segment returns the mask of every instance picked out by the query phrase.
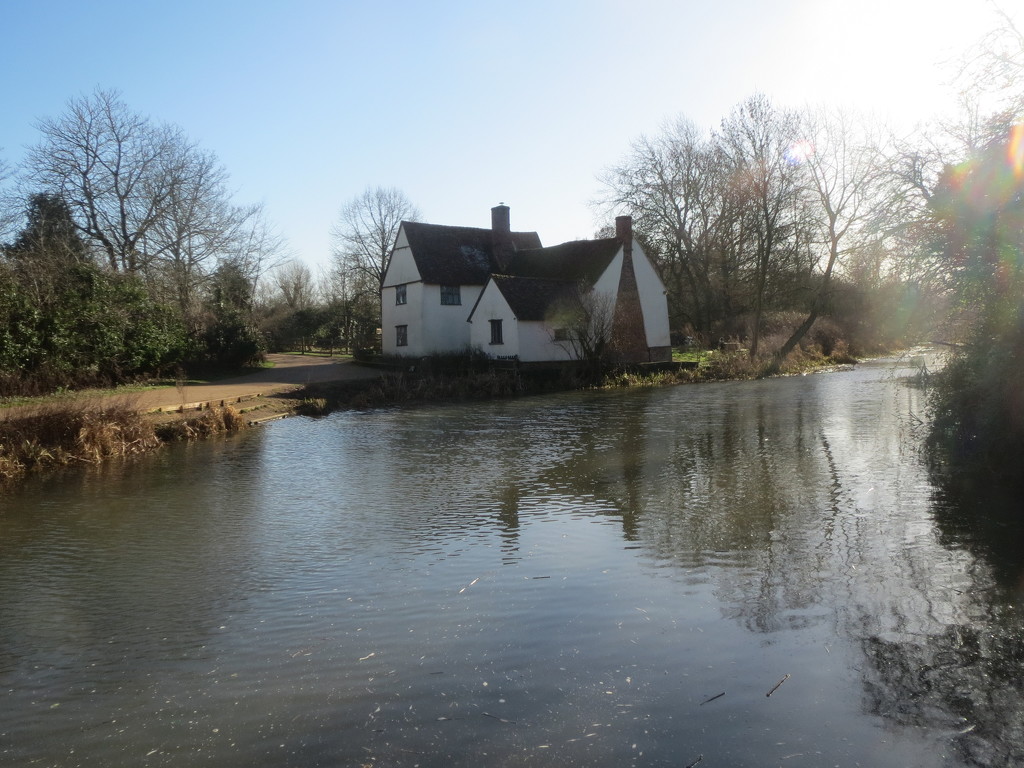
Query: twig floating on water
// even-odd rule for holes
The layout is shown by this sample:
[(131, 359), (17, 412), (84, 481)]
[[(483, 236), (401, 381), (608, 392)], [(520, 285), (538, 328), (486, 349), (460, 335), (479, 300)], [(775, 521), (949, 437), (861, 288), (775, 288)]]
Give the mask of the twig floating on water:
[(687, 768), (694, 768), (694, 766), (698, 765), (703, 760), (703, 756), (701, 753), (696, 760), (684, 767)]
[(480, 579), (479, 576), (471, 581), (468, 585), (459, 590), (458, 594), (462, 594), (470, 587), (474, 586)]
[(502, 723), (509, 724), (516, 724), (515, 721), (511, 721), (489, 713), (487, 712), (482, 712), (483, 715), (493, 719), (497, 720)]
[(791, 677), (791, 675), (787, 673), (771, 690), (766, 693), (766, 697), (770, 697), (783, 683)]
[(702, 706), (724, 696), (726, 692), (722, 692), (718, 694), (709, 698), (702, 702), (701, 702), (700, 706)]

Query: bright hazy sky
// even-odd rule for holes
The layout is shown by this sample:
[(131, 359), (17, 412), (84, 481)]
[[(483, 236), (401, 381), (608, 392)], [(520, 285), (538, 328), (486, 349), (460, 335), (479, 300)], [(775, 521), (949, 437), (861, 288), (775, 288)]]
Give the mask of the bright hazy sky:
[[(599, 194), (598, 174), (625, 155), (633, 138), (658, 132), (666, 120), (683, 114), (702, 126), (712, 128), (738, 103), (759, 90), (783, 106), (841, 102), (909, 125), (950, 105), (948, 62), (995, 24), (988, 0), (405, 0), (49, 0), (4, 0), (0, 5), (0, 157), (14, 165), (37, 139), (36, 120), (61, 113), (68, 99), (101, 88), (118, 89), (132, 110), (176, 124), (226, 165), (240, 203), (260, 202), (294, 254), (314, 268), (328, 261), (331, 228), (342, 205), (371, 185), (402, 188), (430, 222), (487, 227), (494, 204), (510, 204), (513, 229), (537, 230), (546, 245), (592, 236), (601, 223), (589, 203)], [(1019, 17), (1016, 0), (1001, 3)]]

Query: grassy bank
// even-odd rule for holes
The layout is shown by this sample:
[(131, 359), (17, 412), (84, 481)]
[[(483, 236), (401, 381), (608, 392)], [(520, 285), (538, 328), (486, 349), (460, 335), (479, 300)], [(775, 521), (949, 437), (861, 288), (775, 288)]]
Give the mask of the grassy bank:
[(246, 422), (233, 407), (211, 408), (191, 417), (160, 423), (140, 412), (131, 396), (108, 398), (63, 400), (10, 408), (0, 413), (0, 490), (11, 487), (30, 473), (80, 464), (95, 464), (114, 458), (122, 458), (154, 451), (167, 442), (199, 439), (244, 428)]
[[(434, 402), (465, 402), (551, 392), (601, 388), (668, 386), (722, 380), (754, 379), (763, 376), (765, 361), (751, 360), (744, 351), (724, 352), (700, 352), (667, 368), (632, 367), (597, 373), (584, 369), (530, 370), (524, 368), (445, 371), (434, 366), (419, 366), (416, 372), (392, 372), (377, 379), (315, 383), (274, 403), (273, 414), (321, 415), (334, 411)], [(243, 413), (231, 406), (209, 408), (188, 416), (143, 414), (131, 395), (90, 398), (63, 398), (0, 409), (0, 489), (11, 487), (30, 473), (79, 464), (90, 464), (155, 451), (168, 442), (203, 439), (216, 434), (235, 432), (246, 427), (255, 413)], [(786, 375), (821, 370), (855, 362), (849, 356), (804, 353), (792, 356), (782, 370)]]

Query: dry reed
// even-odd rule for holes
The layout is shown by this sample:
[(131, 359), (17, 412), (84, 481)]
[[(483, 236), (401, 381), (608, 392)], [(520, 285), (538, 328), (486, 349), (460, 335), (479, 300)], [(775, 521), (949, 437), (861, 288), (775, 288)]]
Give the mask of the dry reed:
[(134, 398), (73, 399), (0, 410), (0, 486), (19, 480), (29, 473), (79, 463), (96, 464), (112, 458), (129, 456), (153, 451), (165, 442), (184, 439), (200, 439), (217, 433), (238, 431), (247, 425), (245, 419), (231, 406), (210, 409), (191, 419), (178, 420), (158, 425), (139, 410)]

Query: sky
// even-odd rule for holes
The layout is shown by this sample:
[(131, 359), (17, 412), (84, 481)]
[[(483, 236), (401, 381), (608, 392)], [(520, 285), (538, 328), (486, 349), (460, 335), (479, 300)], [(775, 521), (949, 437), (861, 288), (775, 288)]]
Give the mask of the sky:
[[(398, 187), (431, 223), (489, 227), (491, 206), (509, 204), (513, 229), (538, 231), (545, 246), (592, 236), (606, 222), (592, 203), (601, 195), (600, 175), (627, 154), (633, 140), (658, 133), (668, 120), (683, 116), (711, 130), (741, 101), (760, 91), (782, 106), (838, 105), (871, 113), (906, 129), (954, 103), (950, 84), (956, 58), (995, 24), (990, 0), (604, 0), (288, 0), (88, 0), (2, 0), (0, 9), (0, 158), (15, 166), (38, 139), (37, 121), (62, 114), (68, 100), (100, 89), (118, 89), (129, 108), (158, 122), (174, 123), (226, 166), (238, 204), (260, 203), (292, 254), (316, 271), (330, 261), (332, 228), (343, 205), (371, 186)], [(1001, 7), (1021, 19), (1016, 0)]]

